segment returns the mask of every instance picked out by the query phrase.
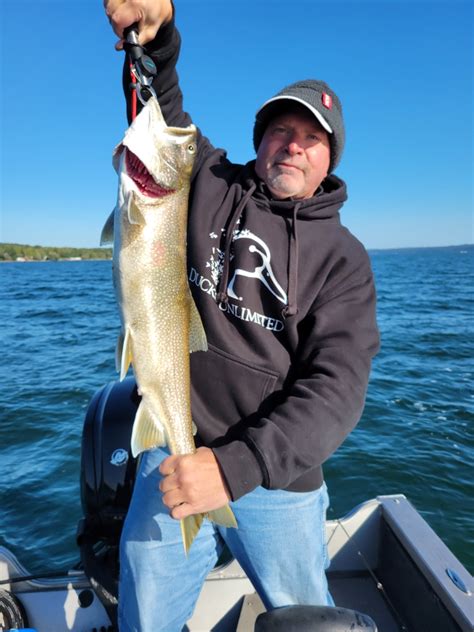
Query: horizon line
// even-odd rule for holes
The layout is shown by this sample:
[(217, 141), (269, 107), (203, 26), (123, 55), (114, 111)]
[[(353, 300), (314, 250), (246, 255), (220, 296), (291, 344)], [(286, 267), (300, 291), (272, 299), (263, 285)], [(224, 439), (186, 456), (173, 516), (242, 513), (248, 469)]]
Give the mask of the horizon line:
[[(474, 243), (465, 242), (460, 244), (438, 245), (412, 246), (365, 247), (367, 251), (407, 250), (437, 248), (458, 248), (473, 247)], [(57, 246), (49, 245), (45, 246), (40, 244), (30, 244), (15, 242), (0, 242), (0, 247), (5, 246), (16, 246), (23, 247), (42, 248), (46, 249), (51, 248), (61, 248), (79, 250), (103, 250), (112, 249), (112, 245), (110, 246), (69, 246), (71, 245)]]

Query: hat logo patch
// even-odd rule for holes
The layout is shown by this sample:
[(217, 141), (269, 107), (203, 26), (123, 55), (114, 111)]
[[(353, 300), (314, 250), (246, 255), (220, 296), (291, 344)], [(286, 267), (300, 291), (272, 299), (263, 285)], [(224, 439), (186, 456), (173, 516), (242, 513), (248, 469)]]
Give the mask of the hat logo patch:
[(322, 102), (323, 106), (330, 110), (332, 109), (332, 98), (329, 94), (325, 93), (323, 93), (322, 96)]

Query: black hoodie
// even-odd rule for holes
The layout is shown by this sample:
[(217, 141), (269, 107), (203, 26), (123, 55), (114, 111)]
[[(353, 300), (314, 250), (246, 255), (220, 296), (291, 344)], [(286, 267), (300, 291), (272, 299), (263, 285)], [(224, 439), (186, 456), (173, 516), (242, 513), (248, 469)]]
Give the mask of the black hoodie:
[[(210, 350), (191, 354), (192, 414), (198, 429), (197, 444), (212, 447), (234, 500), (260, 485), (270, 489), (306, 491), (318, 488), (323, 481), (321, 465), (338, 447), (361, 417), (372, 357), (378, 349), (378, 334), (375, 317), (375, 293), (369, 259), (364, 247), (340, 224), (339, 211), (347, 197), (345, 183), (334, 175), (328, 176), (311, 199), (275, 201), (255, 174), (253, 161), (244, 166), (231, 163), (223, 150), (217, 150), (199, 131), (198, 148), (190, 197), (188, 231), (188, 266), (190, 287), (206, 331)], [(167, 125), (186, 126), (192, 121), (182, 108), (182, 97), (175, 68), (181, 39), (172, 22), (159, 30), (157, 38), (146, 47), (160, 69), (154, 85)], [(124, 86), (129, 97), (128, 63), (124, 66)]]

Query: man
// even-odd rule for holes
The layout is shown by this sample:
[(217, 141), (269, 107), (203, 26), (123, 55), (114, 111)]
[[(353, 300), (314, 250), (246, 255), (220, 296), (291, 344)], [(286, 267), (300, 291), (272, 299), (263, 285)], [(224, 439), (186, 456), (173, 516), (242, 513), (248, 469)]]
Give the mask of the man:
[[(292, 604), (332, 604), (324, 572), (327, 565), (324, 522), (328, 501), (321, 466), (357, 423), (363, 408), (371, 360), (378, 348), (374, 287), (368, 256), (362, 245), (340, 224), (339, 210), (346, 199), (345, 183), (332, 174), (340, 159), (345, 139), (340, 101), (326, 83), (310, 80), (290, 85), (260, 107), (253, 130), (257, 160), (236, 166), (199, 133), (189, 206), (188, 241), (189, 283), (208, 337), (209, 351), (191, 354), (193, 418), (198, 429), (195, 455), (171, 456), (159, 448), (144, 454), (122, 537), (119, 618), (121, 631), (178, 632), (190, 617), (203, 582), (225, 542), (241, 564), (268, 608)], [(182, 109), (182, 98), (175, 69), (180, 43), (170, 0), (105, 0), (107, 15), (119, 38), (131, 23), (139, 23), (140, 40), (160, 69), (154, 85), (167, 124), (186, 127), (192, 120)], [(239, 529), (226, 529), (205, 521), (186, 559), (183, 551), (178, 520), (190, 514), (205, 513), (230, 501)], [(124, 86), (129, 94), (128, 67), (125, 63)]]

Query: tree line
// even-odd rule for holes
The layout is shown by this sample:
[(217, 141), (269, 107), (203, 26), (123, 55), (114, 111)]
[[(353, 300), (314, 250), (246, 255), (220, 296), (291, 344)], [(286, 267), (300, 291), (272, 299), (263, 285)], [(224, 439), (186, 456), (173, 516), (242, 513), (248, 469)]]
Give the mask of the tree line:
[(28, 245), (9, 243), (0, 243), (0, 261), (15, 261), (19, 260), (36, 261), (54, 261), (80, 258), (84, 260), (100, 259), (103, 260), (112, 258), (112, 248), (83, 248), (61, 247), (48, 247), (33, 245)]

